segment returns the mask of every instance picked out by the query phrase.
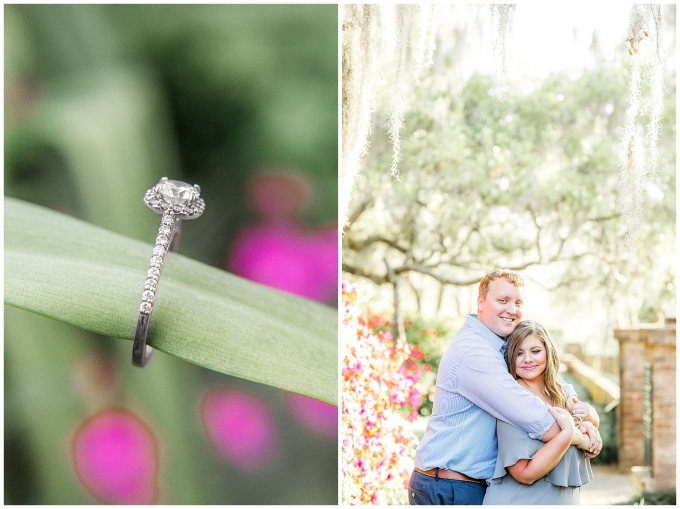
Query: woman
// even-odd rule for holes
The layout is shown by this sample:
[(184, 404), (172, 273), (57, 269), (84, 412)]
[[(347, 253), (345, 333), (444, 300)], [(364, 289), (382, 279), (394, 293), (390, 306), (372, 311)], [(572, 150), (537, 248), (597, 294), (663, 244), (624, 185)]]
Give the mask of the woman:
[[(497, 420), (498, 456), (494, 474), (485, 495), (483, 504), (580, 504), (580, 487), (592, 479), (592, 470), (584, 452), (571, 444), (576, 427), (582, 419), (573, 417), (567, 409), (570, 403), (568, 395), (558, 377), (559, 363), (554, 342), (544, 327), (534, 321), (522, 321), (507, 339), (505, 358), (510, 372), (523, 387), (549, 405), (549, 410), (561, 429), (560, 433), (545, 444), (539, 440), (530, 439), (526, 432), (501, 420)], [(584, 404), (579, 403), (580, 413), (593, 420), (598, 419), (593, 410), (590, 414), (582, 413)]]

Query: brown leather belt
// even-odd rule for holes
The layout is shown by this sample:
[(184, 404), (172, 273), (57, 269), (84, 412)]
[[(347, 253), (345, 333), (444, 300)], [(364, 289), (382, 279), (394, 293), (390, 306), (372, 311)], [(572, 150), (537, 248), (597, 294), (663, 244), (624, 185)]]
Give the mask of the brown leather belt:
[(435, 468), (428, 470), (423, 470), (417, 467), (416, 466), (415, 470), (420, 473), (430, 477), (436, 477), (444, 479), (478, 483), (486, 485), (486, 483), (484, 480), (474, 479), (456, 471), (444, 469)]

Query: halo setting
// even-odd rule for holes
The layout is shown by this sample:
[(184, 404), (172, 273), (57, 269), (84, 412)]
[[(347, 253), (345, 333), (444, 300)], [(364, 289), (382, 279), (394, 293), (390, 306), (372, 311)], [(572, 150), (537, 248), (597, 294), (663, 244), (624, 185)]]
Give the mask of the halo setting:
[(194, 219), (200, 216), (203, 212), (205, 208), (204, 200), (200, 197), (200, 187), (197, 185), (192, 186), (184, 182), (173, 180), (169, 180), (165, 177), (146, 192), (144, 199), (145, 205), (156, 213), (163, 214), (167, 212), (171, 212), (179, 219), (185, 220)]

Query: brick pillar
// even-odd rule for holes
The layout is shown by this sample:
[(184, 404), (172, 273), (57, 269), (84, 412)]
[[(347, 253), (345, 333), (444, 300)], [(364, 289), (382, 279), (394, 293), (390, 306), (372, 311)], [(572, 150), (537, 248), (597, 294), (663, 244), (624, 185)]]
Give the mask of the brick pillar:
[(652, 349), (653, 377), (653, 462), (652, 466), (657, 490), (674, 489), (676, 485), (676, 345), (675, 328), (656, 331), (650, 331), (648, 348)]
[(619, 341), (619, 368), (621, 400), (617, 408), (619, 467), (623, 472), (630, 472), (630, 467), (644, 464), (644, 450), (642, 436), (642, 394), (643, 366), (645, 358), (645, 343), (641, 337), (640, 330), (621, 330), (615, 332), (615, 336)]
[(642, 391), (644, 366), (646, 362), (651, 364), (652, 386), (652, 463), (651, 467), (654, 487), (658, 490), (675, 489), (676, 481), (676, 336), (675, 319), (668, 319), (664, 328), (645, 326), (635, 329), (615, 331), (615, 336), (619, 341), (620, 404), (617, 409), (618, 425), (619, 466), (622, 471), (630, 472), (631, 467), (644, 465), (644, 447), (642, 413)]

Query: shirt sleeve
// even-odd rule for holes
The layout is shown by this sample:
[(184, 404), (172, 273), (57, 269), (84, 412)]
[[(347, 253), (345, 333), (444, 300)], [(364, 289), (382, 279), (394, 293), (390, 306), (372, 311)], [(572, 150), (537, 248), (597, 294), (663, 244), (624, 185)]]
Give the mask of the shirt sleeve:
[(567, 383), (564, 379), (560, 377), (559, 379), (562, 384), (565, 388), (568, 394), (568, 396), (578, 396), (573, 387), (572, 384)]
[(496, 418), (514, 425), (526, 431), (532, 439), (540, 440), (545, 433), (556, 421), (549, 412), (547, 404), (519, 385), (510, 374), (503, 359), (482, 348), (472, 348), (465, 353), (461, 360), (458, 377), (458, 388), (461, 395), (483, 410)]

